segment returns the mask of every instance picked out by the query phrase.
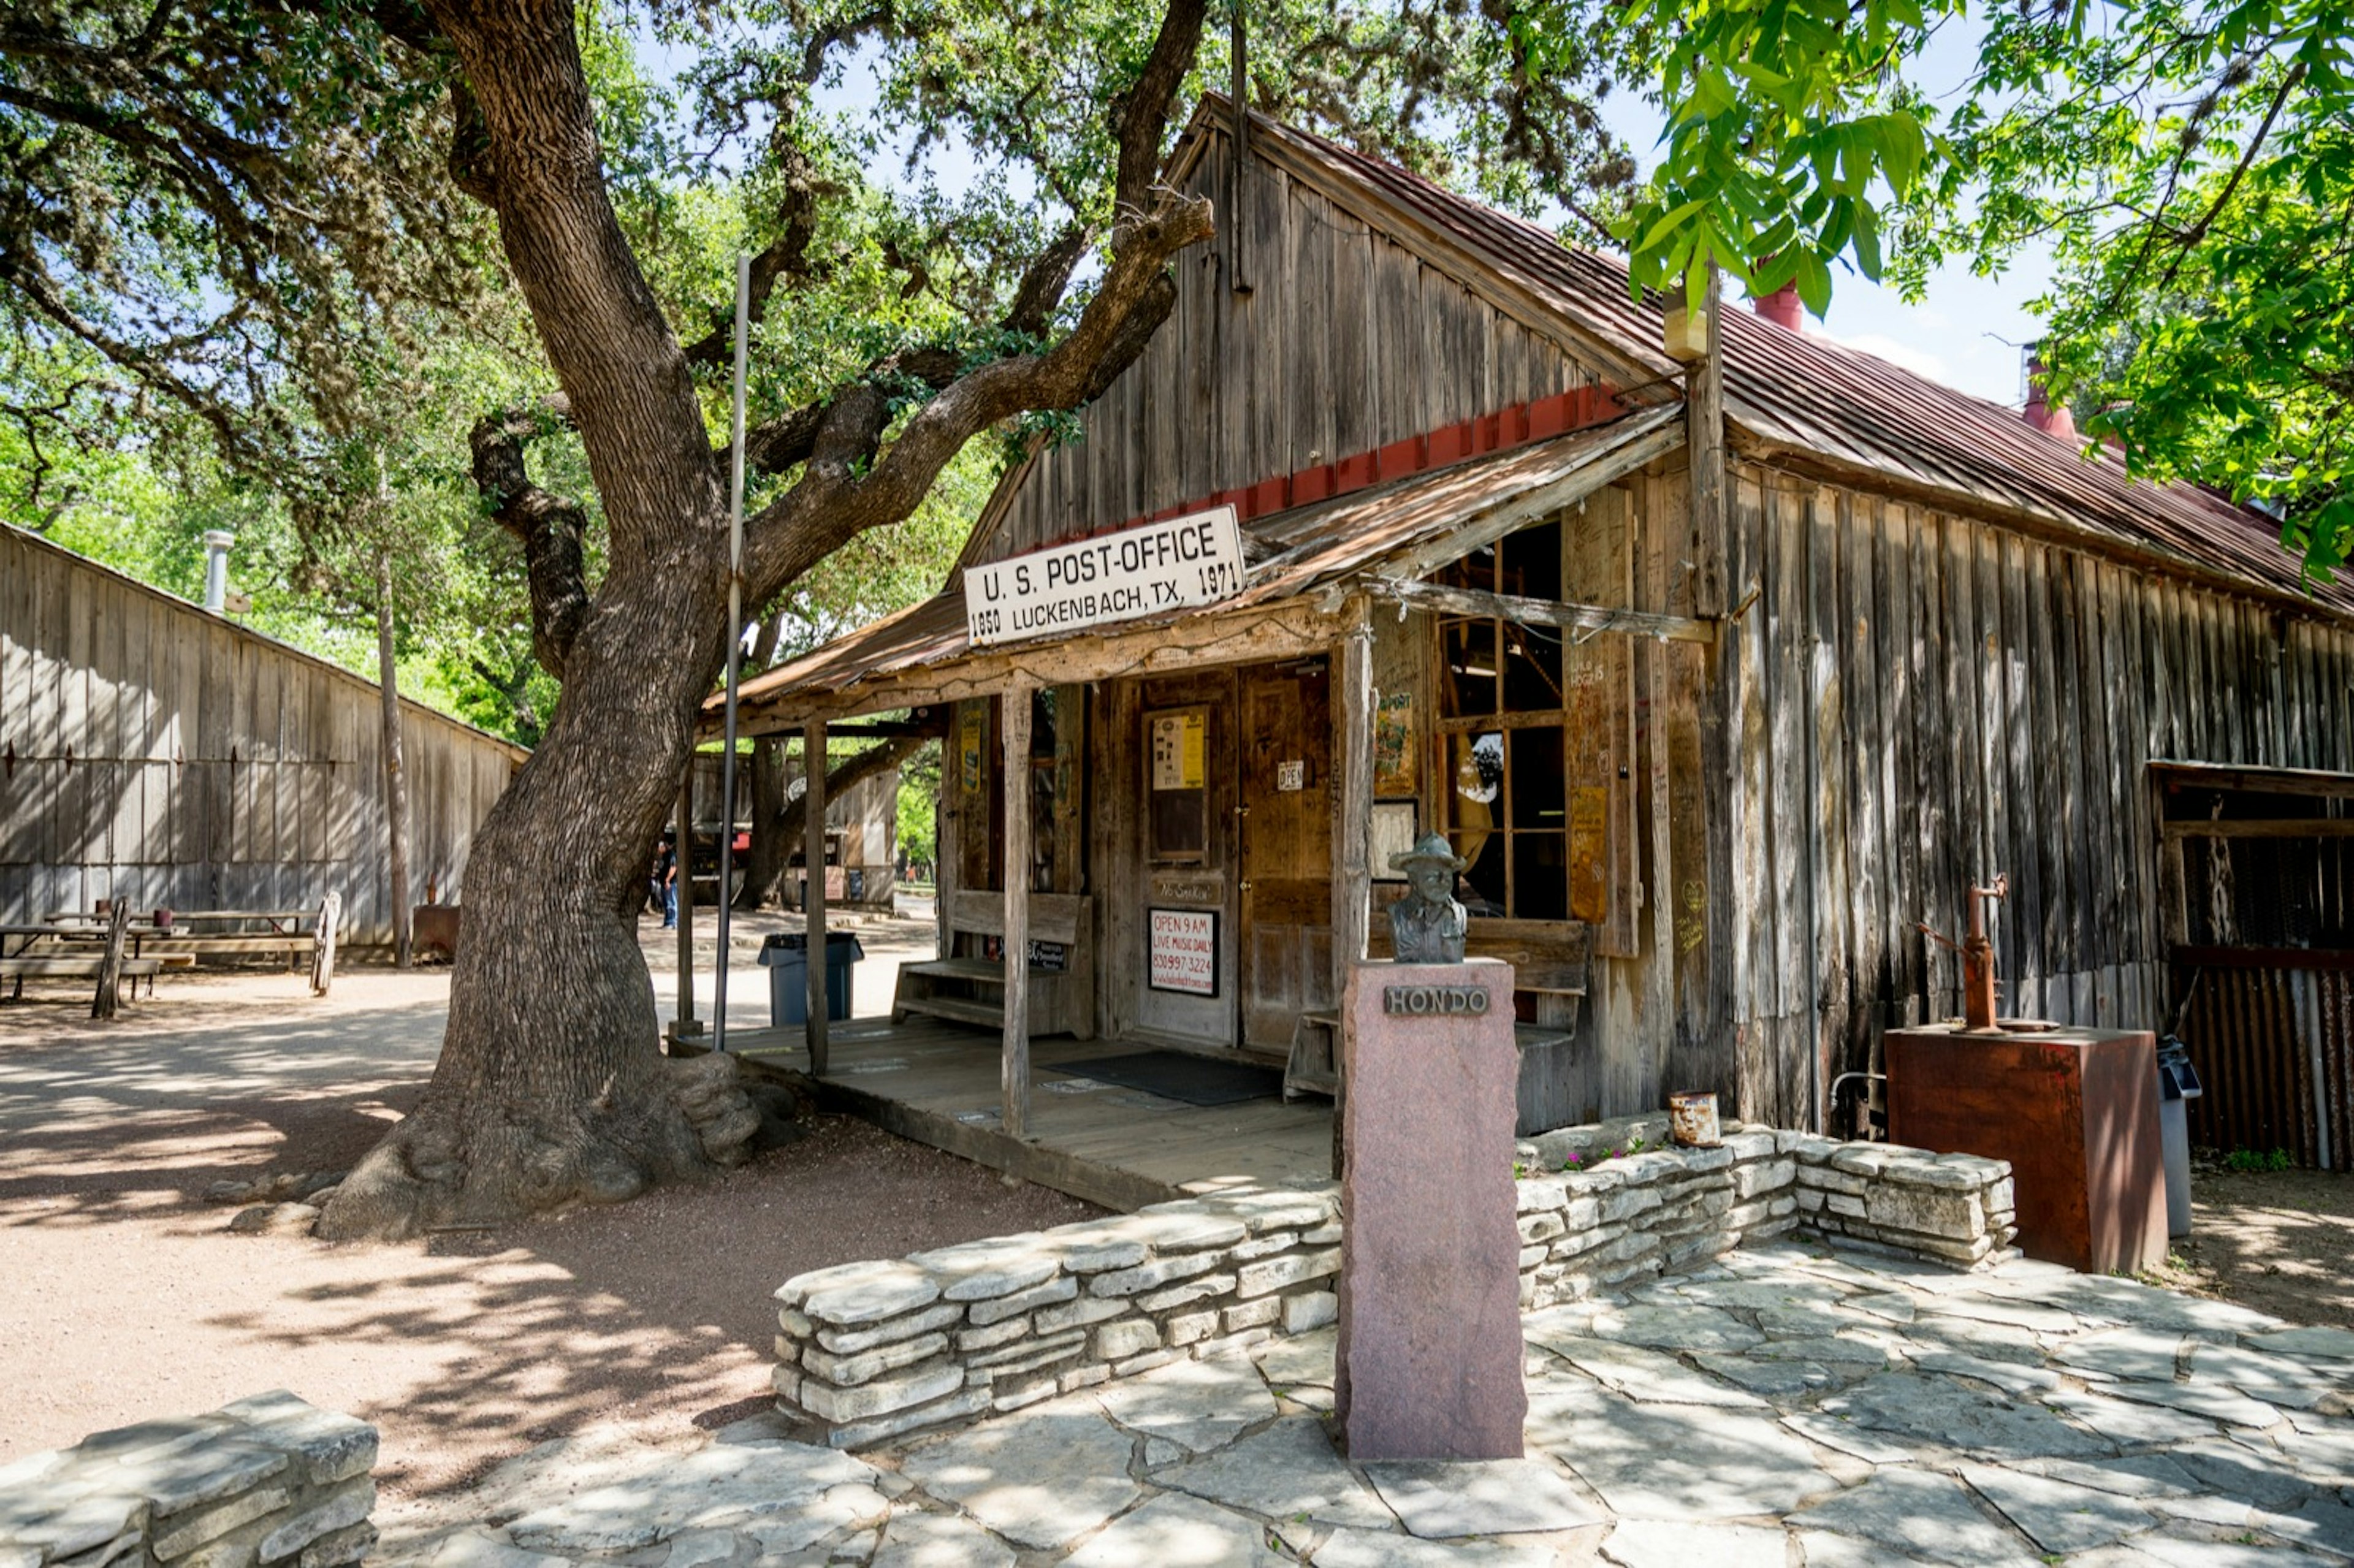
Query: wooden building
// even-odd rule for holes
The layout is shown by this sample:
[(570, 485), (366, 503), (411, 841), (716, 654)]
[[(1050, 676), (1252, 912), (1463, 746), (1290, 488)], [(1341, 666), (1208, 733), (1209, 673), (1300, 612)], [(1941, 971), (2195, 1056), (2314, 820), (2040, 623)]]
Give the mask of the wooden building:
[[(825, 800), (824, 856), (832, 902), (873, 913), (890, 914), (897, 885), (896, 855), (898, 768), (889, 768)], [(783, 761), (787, 780), (786, 807), (773, 821), (762, 821), (756, 808), (748, 764), (737, 772), (734, 810), (738, 838), (733, 885), (740, 889), (748, 858), (748, 836), (765, 832), (789, 835), (781, 888), (786, 907), (799, 907), (806, 863), (804, 839), (794, 832), (801, 822), (801, 758), (789, 752)], [(723, 809), (722, 757), (714, 753), (696, 754), (692, 813), (696, 842), (696, 901), (708, 906), (716, 900), (718, 821)]]
[[(1659, 302), (1631, 298), (1622, 266), (1380, 163), (1255, 117), (1244, 161), (1214, 100), (1182, 139), (1169, 177), (1218, 204), (1220, 238), (1177, 259), (1178, 303), (1141, 358), (1079, 417), (1079, 440), (1038, 450), (1002, 483), (971, 536), (960, 575), (1175, 516), (1234, 507), (1247, 570), (1206, 605), (1014, 640), (976, 641), (961, 584), (744, 686), (746, 729), (773, 734), (890, 709), (937, 714), (947, 735), (941, 825), (943, 958), (962, 962), (930, 989), (1002, 1048), (1002, 1128), (1018, 1136), (1030, 1114), (1027, 1040), (1051, 1028), (1314, 1067), (1317, 1029), (1350, 956), (1384, 951), (1389, 851), (1436, 827), (1465, 855), (1472, 948), (1519, 965), (1524, 1128), (1658, 1107), (1669, 1090), (1716, 1087), (1742, 1118), (1822, 1127), (1840, 1075), (1872, 1067), (1883, 1026), (1958, 1013), (1956, 960), (1920, 927), (1960, 936), (1970, 884), (2009, 875), (1994, 927), (2009, 1012), (2090, 1024), (2163, 1025), (2175, 997), (2186, 871), (2212, 842), (2153, 763), (2354, 771), (2354, 589), (2306, 584), (2268, 521), (2191, 486), (2155, 487), (2000, 408), (1728, 303), (1717, 358), (1691, 369), (1667, 355)], [(1051, 923), (1061, 936), (1028, 966), (991, 967)]]
[[(373, 682), (27, 534), (0, 525), (0, 924), (37, 921), (53, 911), (91, 908), (99, 898), (128, 898), (136, 908), (315, 908), (329, 890), (342, 893), (345, 942), (389, 943), (391, 936), (379, 691)], [(472, 834), (526, 754), (520, 747), (404, 700), (404, 751), (411, 813), (410, 877), (415, 897), (459, 901)]]

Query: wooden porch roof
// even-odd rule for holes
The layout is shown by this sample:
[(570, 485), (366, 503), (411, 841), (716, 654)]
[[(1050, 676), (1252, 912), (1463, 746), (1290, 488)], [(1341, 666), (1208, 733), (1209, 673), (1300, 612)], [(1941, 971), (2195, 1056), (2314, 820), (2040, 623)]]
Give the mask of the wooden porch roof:
[[(1167, 644), (1170, 629), (1183, 621), (1189, 633), (1216, 622), (1237, 635), (1206, 643), (1213, 656), (1193, 662), (1235, 662), (1291, 652), (1290, 643), (1334, 633), (1319, 628), (1347, 595), (1417, 578), (1681, 447), (1681, 406), (1638, 409), (1610, 422), (1254, 520), (1242, 528), (1249, 579), (1241, 594), (1214, 606), (978, 649), (969, 641), (961, 587), (877, 620), (740, 685), (739, 730), (748, 735), (788, 730), (820, 710), (834, 715), (984, 694), (1054, 651), (1070, 651), (1080, 662), (1062, 661), (1062, 679), (1091, 679), (1137, 669), (1139, 636)], [(1254, 640), (1240, 633), (1288, 609), (1281, 629)], [(716, 730), (724, 699), (715, 696), (704, 705), (704, 727)]]

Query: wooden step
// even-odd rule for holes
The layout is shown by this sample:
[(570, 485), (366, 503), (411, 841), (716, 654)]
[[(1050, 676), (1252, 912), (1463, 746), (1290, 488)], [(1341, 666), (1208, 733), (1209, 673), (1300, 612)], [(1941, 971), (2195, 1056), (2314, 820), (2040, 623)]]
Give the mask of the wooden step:
[(168, 954), (278, 953), (291, 951), (308, 954), (317, 947), (315, 936), (290, 934), (284, 935), (219, 937), (199, 936), (148, 936), (140, 939), (143, 948)]
[(902, 999), (897, 1005), (898, 1011), (907, 1013), (932, 1016), (957, 1022), (983, 1025), (1002, 1032), (1004, 1021), (1003, 1004), (941, 996), (920, 996)]

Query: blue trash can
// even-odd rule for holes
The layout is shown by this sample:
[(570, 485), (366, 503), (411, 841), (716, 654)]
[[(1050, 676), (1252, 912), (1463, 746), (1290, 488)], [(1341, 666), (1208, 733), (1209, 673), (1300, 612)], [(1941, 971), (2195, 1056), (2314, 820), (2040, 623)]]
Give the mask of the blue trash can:
[[(807, 1023), (807, 937), (805, 933), (772, 933), (764, 940), (757, 961), (769, 971), (772, 1026)], [(826, 1015), (830, 1022), (850, 1018), (854, 966), (863, 957), (863, 948), (854, 933), (834, 932), (826, 936)]]

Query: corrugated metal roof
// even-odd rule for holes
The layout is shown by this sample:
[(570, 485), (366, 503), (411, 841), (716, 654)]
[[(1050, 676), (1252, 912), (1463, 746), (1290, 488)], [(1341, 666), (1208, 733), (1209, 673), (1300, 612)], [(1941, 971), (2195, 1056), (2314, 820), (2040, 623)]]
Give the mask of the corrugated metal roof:
[[(2159, 485), (2130, 478), (2114, 455), (2084, 456), (2079, 448), (2028, 426), (2016, 411), (1965, 394), (1813, 333), (1791, 333), (1730, 302), (1722, 321), (1728, 419), (1761, 440), (2007, 510), (2020, 509), (2354, 614), (2354, 583), (2311, 584), (2298, 557), (2281, 546), (2276, 524), (2206, 487), (2187, 483)], [(1660, 376), (1677, 373), (1663, 351), (1660, 301), (1630, 297), (1626, 267), (1617, 260), (1565, 243), (1548, 230), (1477, 203), (1409, 172), (1255, 114), (1255, 146), (1266, 138), (1458, 243), (1617, 355)], [(1197, 116), (1196, 130), (1216, 131), (1227, 114), (1215, 99)]]
[[(819, 694), (841, 692), (859, 683), (942, 663), (970, 651), (961, 591), (945, 592), (847, 633), (801, 657), (740, 683), (738, 702), (748, 706), (788, 693)], [(725, 696), (713, 696), (704, 705), (706, 712), (716, 712)]]
[[(1187, 616), (1251, 609), (1341, 585), (1437, 546), (1500, 510), (1544, 493), (1605, 460), (1647, 450), (1647, 438), (1670, 439), (1682, 416), (1679, 406), (1639, 410), (1617, 420), (1251, 521), (1241, 529), (1249, 577), (1242, 593), (1210, 609), (1178, 612)], [(967, 637), (963, 593), (956, 589), (884, 618), (741, 684), (738, 702), (755, 707), (790, 695), (822, 695), (952, 662), (975, 651)], [(1129, 630), (1178, 618), (1162, 615), (1006, 645), (1032, 649), (1076, 641), (1108, 630)], [(716, 713), (720, 697), (705, 704)]]

